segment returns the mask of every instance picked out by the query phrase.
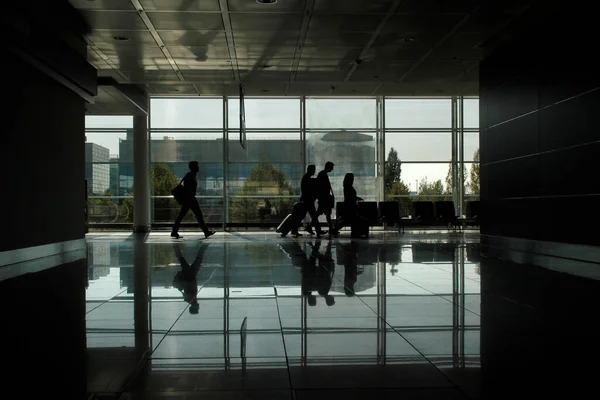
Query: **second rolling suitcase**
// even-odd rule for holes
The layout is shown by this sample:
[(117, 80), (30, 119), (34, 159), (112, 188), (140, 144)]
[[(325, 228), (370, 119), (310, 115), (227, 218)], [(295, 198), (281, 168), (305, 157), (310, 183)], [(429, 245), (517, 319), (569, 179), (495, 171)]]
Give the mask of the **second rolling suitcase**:
[(287, 235), (294, 226), (299, 226), (303, 217), (306, 213), (306, 209), (303, 203), (298, 202), (293, 205), (291, 214), (288, 215), (280, 224), (276, 229), (276, 232), (280, 233), (284, 236)]

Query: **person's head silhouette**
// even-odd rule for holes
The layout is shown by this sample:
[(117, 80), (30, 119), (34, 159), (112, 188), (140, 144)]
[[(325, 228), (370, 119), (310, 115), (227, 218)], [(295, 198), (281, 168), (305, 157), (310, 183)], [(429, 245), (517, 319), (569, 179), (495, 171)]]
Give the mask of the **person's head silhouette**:
[(328, 173), (332, 171), (333, 171), (334, 165), (334, 163), (330, 161), (327, 161), (325, 165), (325, 171)]
[(198, 172), (199, 170), (199, 165), (198, 161), (190, 161), (188, 165), (189, 169), (193, 172)]
[(311, 176), (315, 174), (316, 170), (316, 166), (314, 165), (308, 165), (307, 169), (307, 173)]
[(346, 173), (344, 177), (343, 183), (343, 187), (349, 187), (353, 185), (354, 181), (354, 174), (352, 173)]

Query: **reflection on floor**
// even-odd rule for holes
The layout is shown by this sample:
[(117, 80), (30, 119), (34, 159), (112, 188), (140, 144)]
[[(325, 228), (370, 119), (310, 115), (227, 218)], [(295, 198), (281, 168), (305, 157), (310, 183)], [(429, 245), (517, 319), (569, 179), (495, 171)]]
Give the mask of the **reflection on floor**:
[(600, 354), (596, 324), (600, 295), (599, 282), (536, 267), (480, 257), (479, 235), (472, 233), (375, 233), (368, 239), (302, 237), (281, 239), (273, 233), (220, 233), (207, 240), (193, 234), (176, 241), (159, 232), (139, 239), (127, 233), (88, 235), (87, 337), (88, 355), (88, 391), (98, 398), (141, 399), (266, 399), (377, 398), (440, 399), (532, 397), (539, 398), (562, 394), (570, 398), (582, 398), (598, 379), (594, 361)]
[(88, 392), (119, 398), (237, 398), (242, 392), (246, 398), (317, 398), (341, 395), (347, 398), (415, 396), (430, 398), (460, 398), (477, 396), (480, 364), (480, 277), (478, 235), (441, 233), (417, 235), (376, 234), (368, 240), (352, 240), (348, 237), (319, 239), (308, 236), (295, 239), (257, 232), (240, 234), (219, 234), (207, 241), (194, 234), (176, 242), (160, 232), (138, 240), (127, 234), (90, 234), (88, 238), (87, 345), (97, 365), (89, 377)]

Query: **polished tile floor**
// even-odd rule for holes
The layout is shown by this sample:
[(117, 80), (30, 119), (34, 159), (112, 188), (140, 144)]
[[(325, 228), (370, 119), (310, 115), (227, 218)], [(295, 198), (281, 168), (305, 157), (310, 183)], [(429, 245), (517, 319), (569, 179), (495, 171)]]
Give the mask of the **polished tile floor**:
[(597, 334), (589, 317), (597, 312), (599, 283), (531, 266), (481, 258), (478, 233), (435, 232), (375, 233), (368, 239), (354, 240), (342, 233), (339, 238), (283, 238), (267, 232), (219, 233), (207, 240), (194, 232), (177, 241), (160, 232), (141, 237), (126, 233), (96, 233), (88, 235), (88, 286), (86, 290), (88, 366), (88, 392), (99, 398), (126, 399), (260, 399), (382, 398), (431, 399), (505, 398), (518, 392), (538, 395), (566, 388), (583, 388), (586, 374), (598, 370), (586, 367), (587, 355), (598, 354)]
[(140, 239), (128, 234), (88, 234), (87, 345), (95, 365), (90, 372), (89, 391), (106, 396), (154, 398), (315, 398), (335, 396), (354, 397), (462, 398), (477, 395), (476, 376), (480, 367), (480, 277), (478, 235), (442, 233), (416, 234), (376, 233), (369, 239), (352, 240), (344, 234), (337, 238), (281, 238), (273, 233), (220, 233), (206, 240), (196, 233), (176, 241), (159, 232)]

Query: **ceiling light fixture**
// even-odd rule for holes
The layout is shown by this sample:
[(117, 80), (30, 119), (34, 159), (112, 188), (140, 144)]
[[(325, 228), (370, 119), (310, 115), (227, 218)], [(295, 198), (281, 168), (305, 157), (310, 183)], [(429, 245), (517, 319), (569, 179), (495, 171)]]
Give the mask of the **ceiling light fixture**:
[(114, 36), (113, 39), (117, 41), (129, 41), (130, 39), (129, 37), (123, 36)]
[(416, 39), (412, 37), (405, 37), (398, 39), (398, 42), (403, 43), (411, 43), (415, 41)]
[(277, 0), (257, 0), (255, 1), (259, 4), (273, 4), (277, 3)]

